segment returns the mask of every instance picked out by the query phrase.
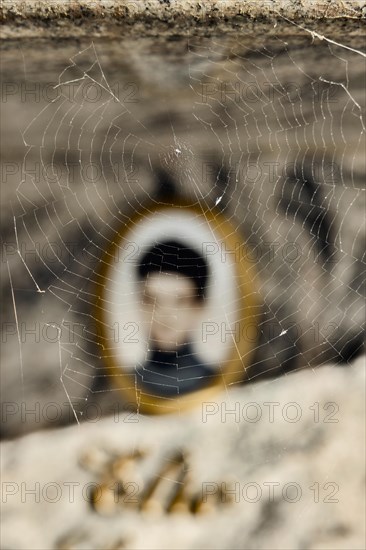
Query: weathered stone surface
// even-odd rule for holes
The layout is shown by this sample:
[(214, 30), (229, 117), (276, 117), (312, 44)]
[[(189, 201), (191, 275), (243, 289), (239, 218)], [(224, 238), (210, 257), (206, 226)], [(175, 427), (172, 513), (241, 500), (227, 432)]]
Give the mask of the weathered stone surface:
[(3, 24), (2, 34), (4, 38), (15, 39), (30, 37), (71, 38), (89, 37), (100, 38), (120, 36), (121, 32), (138, 36), (154, 35), (158, 37), (163, 33), (166, 38), (181, 34), (191, 33), (193, 27), (208, 36), (218, 27), (223, 32), (236, 32), (243, 23), (254, 32), (273, 32), (273, 26), (276, 22), (276, 33), (285, 34), (294, 29), (297, 24), (317, 22), (317, 30), (331, 33), (333, 37), (344, 35), (349, 39), (352, 33), (361, 35), (360, 23), (365, 15), (364, 2), (357, 0), (317, 1), (311, 0), (288, 0), (254, 1), (220, 0), (216, 1), (180, 0), (80, 0), (76, 1), (50, 0), (5, 0), (0, 8), (0, 20)]
[[(364, 444), (364, 358), (361, 358), (346, 368), (329, 366), (292, 374), (279, 380), (229, 390), (212, 402), (181, 416), (145, 417), (123, 413), (92, 423), (33, 434), (2, 445), (3, 516), (2, 543), (3, 550), (64, 548), (199, 549), (362, 549), (365, 543)], [(174, 513), (166, 514), (161, 507), (166, 501), (164, 494), (177, 487), (177, 483), (169, 484), (169, 479), (179, 477), (165, 469), (174, 455), (173, 462), (180, 463), (179, 452), (183, 452), (188, 471), (184, 480), (185, 493)], [(93, 510), (85, 497), (87, 484), (94, 482), (99, 492), (104, 483), (114, 484), (119, 479), (131, 486), (138, 501), (148, 500), (141, 511), (123, 494), (116, 505), (114, 492), (103, 491)], [(186, 508), (187, 500), (210, 492), (214, 493), (200, 513), (192, 514)], [(145, 492), (151, 480), (160, 481), (155, 502)], [(218, 495), (222, 481), (235, 490), (231, 496)], [(117, 458), (137, 451), (147, 454), (124, 462)]]

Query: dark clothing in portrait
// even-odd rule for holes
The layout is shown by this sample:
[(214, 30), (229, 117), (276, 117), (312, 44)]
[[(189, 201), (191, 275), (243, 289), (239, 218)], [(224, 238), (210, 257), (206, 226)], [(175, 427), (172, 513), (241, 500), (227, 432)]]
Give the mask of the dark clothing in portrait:
[(156, 349), (152, 350), (151, 355), (144, 364), (135, 367), (137, 386), (140, 390), (145, 392), (163, 397), (177, 397), (201, 389), (210, 385), (217, 381), (218, 376), (215, 370), (202, 363), (197, 355), (194, 351), (191, 342), (180, 346), (175, 351), (165, 351)]

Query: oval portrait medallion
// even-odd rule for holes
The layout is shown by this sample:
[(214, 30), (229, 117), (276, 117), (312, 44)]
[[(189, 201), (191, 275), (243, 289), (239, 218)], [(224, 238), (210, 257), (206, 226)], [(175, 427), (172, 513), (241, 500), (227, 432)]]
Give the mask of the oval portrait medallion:
[(123, 392), (125, 399), (143, 413), (159, 413), (176, 412), (198, 404), (211, 398), (217, 391), (246, 378), (246, 371), (255, 342), (245, 337), (248, 327), (256, 325), (256, 294), (253, 282), (253, 265), (240, 252), (243, 248), (242, 237), (231, 223), (220, 213), (199, 205), (177, 204), (158, 205), (154, 203), (140, 211), (124, 226), (103, 258), (101, 271), (98, 276), (98, 295), (96, 316), (100, 324), (102, 354), (113, 380), (113, 384)]

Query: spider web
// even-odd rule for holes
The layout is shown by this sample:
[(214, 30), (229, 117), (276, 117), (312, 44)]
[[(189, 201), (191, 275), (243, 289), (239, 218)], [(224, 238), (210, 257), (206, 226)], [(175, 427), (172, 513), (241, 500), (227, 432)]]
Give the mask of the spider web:
[[(111, 243), (117, 245), (118, 259), (127, 257), (129, 241), (121, 242), (119, 234), (134, 214), (147, 204), (159, 206), (167, 192), (221, 212), (243, 240), (237, 261), (249, 262), (258, 304), (253, 334), (238, 335), (253, 342), (251, 352), (241, 358), (243, 379), (253, 380), (268, 376), (279, 376), (303, 367), (314, 367), (330, 361), (349, 362), (362, 344), (364, 327), (363, 245), (364, 223), (364, 136), (363, 53), (319, 38), (314, 32), (304, 45), (295, 41), (291, 46), (280, 38), (269, 38), (252, 45), (244, 37), (212, 39), (191, 37), (145, 58), (142, 52), (129, 50), (127, 60), (113, 70), (104, 45), (90, 44), (75, 55), (59, 76), (55, 97), (32, 120), (22, 135), (28, 149), (23, 164), (23, 177), (17, 189), (14, 224), (18, 254), (48, 313), (45, 326), (57, 332), (59, 376), (77, 422), (82, 418), (87, 404), (99, 394), (108, 394), (119, 400), (119, 391), (104, 361), (106, 347), (113, 356), (109, 341), (101, 333), (95, 305), (101, 303), (95, 284), (107, 288), (111, 281), (101, 268), (112, 264)], [(26, 241), (37, 252), (37, 266), (24, 257), (21, 244)], [(9, 275), (18, 330), (17, 307), (10, 267)], [(238, 338), (231, 322), (226, 327), (235, 346)], [(21, 370), (25, 370), (19, 337)], [(101, 307), (110, 312), (110, 304), (103, 302)], [(107, 328), (115, 336), (113, 323)]]

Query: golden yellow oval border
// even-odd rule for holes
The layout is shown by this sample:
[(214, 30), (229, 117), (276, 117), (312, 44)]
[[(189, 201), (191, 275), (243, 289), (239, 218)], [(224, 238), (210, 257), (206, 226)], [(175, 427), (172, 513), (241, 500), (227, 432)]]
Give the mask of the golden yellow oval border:
[[(152, 202), (142, 207), (131, 217), (129, 222), (118, 233), (117, 239), (113, 241), (101, 261), (101, 269), (97, 273), (96, 292), (95, 317), (100, 328), (98, 335), (103, 358), (116, 388), (120, 389), (128, 404), (133, 404), (138, 412), (150, 414), (163, 414), (182, 411), (211, 400), (214, 395), (232, 383), (246, 379), (246, 365), (243, 365), (242, 357), (250, 358), (254, 349), (256, 342), (240, 337), (234, 346), (230, 357), (225, 363), (225, 367), (219, 376), (219, 381), (208, 387), (180, 397), (161, 397), (144, 393), (141, 389), (137, 389), (135, 383), (135, 374), (123, 374), (120, 367), (116, 365), (112, 355), (108, 353), (106, 327), (108, 323), (105, 317), (104, 298), (104, 283), (108, 278), (108, 273), (111, 266), (104, 258), (113, 257), (118, 246), (134, 226), (153, 213), (175, 208), (187, 210), (204, 217), (214, 233), (226, 243), (226, 253), (237, 253), (238, 243), (243, 244), (243, 240), (241, 236), (231, 223), (219, 212), (214, 208), (204, 207), (198, 203), (191, 203), (180, 201), (172, 204)], [(242, 254), (240, 258), (235, 264), (239, 302), (238, 314), (239, 334), (244, 335), (246, 325), (257, 328), (257, 321), (259, 310), (259, 302), (253, 276), (254, 265)]]

